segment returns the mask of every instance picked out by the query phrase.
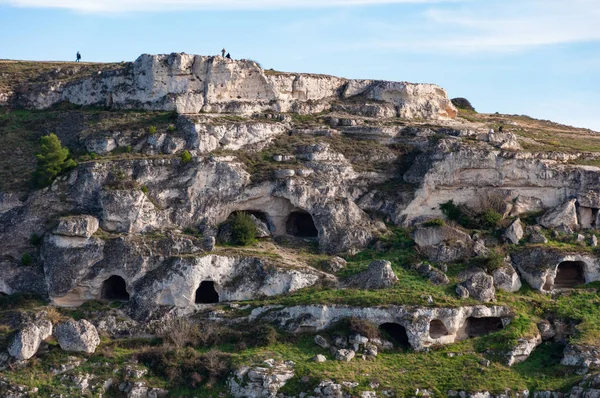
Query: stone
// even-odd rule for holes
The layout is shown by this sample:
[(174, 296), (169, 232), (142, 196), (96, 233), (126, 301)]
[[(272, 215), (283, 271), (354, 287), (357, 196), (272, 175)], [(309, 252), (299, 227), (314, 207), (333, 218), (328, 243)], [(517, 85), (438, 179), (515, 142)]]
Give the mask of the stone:
[(598, 240), (597, 236), (592, 234), (591, 238), (589, 243), (591, 247), (597, 247), (598, 245)]
[(505, 231), (503, 237), (513, 244), (518, 244), (521, 239), (523, 238), (524, 234), (523, 228), (519, 218), (517, 218)]
[(522, 285), (518, 274), (510, 263), (505, 261), (504, 265), (494, 270), (492, 274), (493, 278), (494, 288), (502, 290), (509, 292), (516, 292), (520, 289)]
[(535, 232), (536, 233), (532, 233), (529, 239), (530, 242), (533, 243), (538, 243), (544, 244), (548, 243), (548, 239), (541, 233)]
[(57, 325), (54, 333), (61, 348), (66, 351), (75, 352), (94, 353), (96, 348), (101, 342), (95, 327), (88, 321), (83, 319), (79, 321), (68, 320)]
[(327, 360), (325, 356), (321, 354), (317, 354), (313, 359), (314, 362), (321, 363), (326, 362), (326, 360)]
[(271, 233), (267, 224), (253, 215), (251, 213), (250, 217), (256, 228), (256, 238), (265, 238), (271, 236)]
[(515, 364), (525, 361), (533, 351), (536, 347), (542, 343), (542, 338), (539, 333), (534, 336), (527, 338), (519, 338), (516, 345), (506, 354), (507, 358), (507, 365), (512, 366)]
[(578, 226), (578, 221), (576, 207), (576, 199), (571, 199), (549, 211), (540, 218), (539, 224), (547, 228), (554, 228), (563, 227), (573, 229)]
[(354, 288), (367, 290), (372, 289), (382, 289), (392, 287), (398, 280), (398, 279), (393, 270), (389, 261), (381, 260), (375, 260), (369, 264), (368, 269), (359, 273), (346, 278), (343, 282), (344, 286)]
[(314, 342), (319, 346), (323, 348), (329, 348), (330, 346), (330, 345), (326, 339), (320, 335), (316, 335), (314, 339)]
[(469, 235), (455, 228), (448, 226), (433, 226), (429, 227), (418, 227), (413, 233), (413, 238), (418, 247), (436, 246), (447, 241), (462, 242), (471, 242), (471, 239)]
[(354, 357), (355, 355), (355, 351), (348, 349), (338, 349), (335, 353), (335, 359), (340, 361), (347, 362), (351, 361)]
[(284, 179), (289, 178), (295, 176), (295, 170), (291, 169), (277, 169), (279, 170), (275, 170), (273, 176), (277, 179)]
[(29, 323), (23, 326), (14, 336), (10, 342), (8, 348), (8, 353), (17, 360), (27, 360), (34, 356), (37, 352), (42, 341), (50, 336), (52, 332), (52, 325), (50, 321), (46, 320), (42, 320), (35, 323)]
[(470, 294), (468, 289), (460, 284), (456, 286), (456, 292), (459, 298), (464, 299), (465, 299), (469, 298)]
[(293, 363), (289, 362), (279, 362), (273, 361), (272, 366), (266, 367), (255, 365), (251, 367), (243, 367), (234, 372), (234, 374), (228, 378), (227, 383), (231, 395), (236, 398), (256, 397), (267, 398), (275, 398), (278, 392), (288, 381), (294, 377)]
[(469, 296), (479, 301), (486, 302), (495, 301), (495, 290), (492, 276), (490, 276), (483, 272), (475, 272), (465, 280), (459, 284), (463, 287), (469, 292)]
[(585, 241), (585, 236), (582, 234), (578, 234), (576, 238), (576, 241), (579, 242), (584, 243)]
[(336, 256), (334, 256), (325, 262), (324, 267), (326, 271), (332, 273), (336, 273), (344, 269), (345, 268), (347, 264), (346, 260), (340, 257)]
[(556, 336), (556, 332), (552, 324), (547, 320), (541, 320), (537, 325), (539, 331), (542, 339), (543, 341), (547, 341), (551, 340)]
[(89, 215), (83, 215), (81, 216), (72, 216), (59, 219), (58, 224), (54, 231), (55, 235), (62, 235), (66, 236), (90, 238), (99, 228), (99, 223), (97, 218)]
[(578, 367), (587, 369), (591, 367), (600, 367), (600, 347), (581, 344), (568, 344), (565, 349), (563, 358), (561, 361), (561, 365)]

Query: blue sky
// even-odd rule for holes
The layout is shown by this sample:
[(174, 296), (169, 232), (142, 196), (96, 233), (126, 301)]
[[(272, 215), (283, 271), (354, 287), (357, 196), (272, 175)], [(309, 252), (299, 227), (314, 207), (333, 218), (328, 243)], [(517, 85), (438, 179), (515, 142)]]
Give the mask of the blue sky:
[(215, 55), (223, 46), (236, 58), (249, 58), (259, 61), (263, 67), (286, 71), (324, 73), (353, 78), (369, 78), (436, 83), (447, 89), (451, 97), (467, 97), (479, 111), (523, 114), (600, 131), (600, 0), (0, 0), (0, 58), (40, 60), (72, 60), (76, 51), (80, 50), (85, 61), (132, 61), (141, 53), (183, 52)]

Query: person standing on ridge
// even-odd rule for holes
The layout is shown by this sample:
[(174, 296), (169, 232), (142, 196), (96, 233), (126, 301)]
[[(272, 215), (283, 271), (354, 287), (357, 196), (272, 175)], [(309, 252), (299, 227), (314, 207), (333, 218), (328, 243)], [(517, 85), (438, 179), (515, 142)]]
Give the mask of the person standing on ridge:
[(80, 62), (81, 56), (80, 52), (78, 51), (76, 55), (76, 62)]
[(225, 57), (226, 49), (223, 48), (221, 51), (222, 55), (222, 57)]
[(231, 59), (231, 57), (229, 53), (227, 53), (226, 57), (227, 59)]

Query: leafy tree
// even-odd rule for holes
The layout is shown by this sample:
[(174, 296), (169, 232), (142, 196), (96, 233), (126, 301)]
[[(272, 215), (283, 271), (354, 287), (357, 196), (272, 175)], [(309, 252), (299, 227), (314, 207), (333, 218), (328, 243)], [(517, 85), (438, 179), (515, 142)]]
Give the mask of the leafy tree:
[(50, 185), (55, 178), (61, 173), (76, 166), (75, 161), (70, 157), (68, 148), (63, 148), (59, 138), (53, 133), (42, 137), (40, 141), (40, 151), (36, 154), (37, 162), (37, 167), (35, 175), (36, 183), (41, 187)]
[(232, 233), (232, 243), (236, 245), (245, 246), (249, 245), (255, 242), (255, 237), (257, 232), (256, 227), (254, 223), (249, 214), (242, 212), (236, 212), (230, 222)]

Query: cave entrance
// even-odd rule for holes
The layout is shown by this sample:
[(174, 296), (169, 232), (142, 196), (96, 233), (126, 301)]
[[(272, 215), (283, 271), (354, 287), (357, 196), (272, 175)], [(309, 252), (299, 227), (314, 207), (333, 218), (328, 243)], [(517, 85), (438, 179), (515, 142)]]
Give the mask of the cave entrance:
[(502, 319), (498, 317), (485, 317), (479, 318), (469, 317), (466, 321), (466, 333), (469, 338), (483, 336), (503, 329)]
[(215, 289), (215, 285), (213, 281), (202, 281), (195, 294), (195, 304), (204, 304), (219, 303), (219, 296)]
[(312, 217), (308, 212), (302, 211), (293, 211), (288, 217), (286, 225), (286, 230), (289, 235), (306, 238), (314, 238), (318, 237), (318, 231), (315, 226), (314, 221)]
[(409, 342), (407, 333), (405, 327), (397, 323), (384, 323), (379, 326), (379, 329), (389, 336), (390, 340), (394, 343), (395, 346), (402, 348), (409, 348), (411, 347)]
[(445, 325), (441, 320), (435, 319), (430, 322), (429, 328), (429, 332), (430, 336), (432, 339), (436, 339), (449, 335), (449, 333)]
[(563, 261), (558, 265), (556, 275), (554, 282), (554, 288), (570, 288), (574, 287), (578, 285), (585, 284), (585, 279), (583, 271), (585, 266), (585, 263), (581, 261)]
[(127, 291), (126, 286), (126, 282), (121, 276), (113, 275), (104, 281), (102, 286), (101, 293), (101, 299), (112, 301), (128, 301), (130, 297)]

